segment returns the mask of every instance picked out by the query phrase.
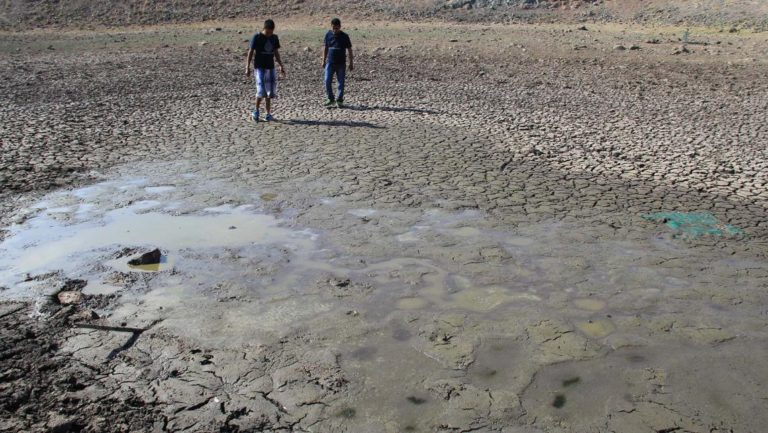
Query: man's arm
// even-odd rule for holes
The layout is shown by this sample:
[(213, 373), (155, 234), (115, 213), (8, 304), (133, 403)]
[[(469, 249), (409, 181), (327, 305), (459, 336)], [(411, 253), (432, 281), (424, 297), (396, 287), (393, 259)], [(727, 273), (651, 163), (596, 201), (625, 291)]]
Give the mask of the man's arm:
[(277, 63), (280, 67), (280, 71), (283, 75), (284, 76), (286, 75), (285, 68), (283, 64), (279, 53), (279, 49), (275, 49), (275, 59)]
[(349, 56), (349, 69), (350, 71), (354, 71), (354, 56), (352, 47), (351, 46), (348, 48)]
[(323, 61), (322, 65), (324, 69), (326, 64), (329, 50), (328, 46), (327, 45), (324, 47), (323, 56)]
[(250, 76), (251, 75), (254, 53), (255, 53), (254, 49), (250, 48), (248, 52), (248, 55), (246, 69), (246, 75)]

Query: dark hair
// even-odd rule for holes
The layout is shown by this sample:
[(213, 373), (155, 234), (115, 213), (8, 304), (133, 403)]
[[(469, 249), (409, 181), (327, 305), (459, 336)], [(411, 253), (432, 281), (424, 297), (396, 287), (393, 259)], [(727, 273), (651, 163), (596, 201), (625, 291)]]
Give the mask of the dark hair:
[(341, 26), (341, 20), (338, 18), (334, 18), (333, 20), (332, 18), (331, 25), (334, 26)]
[(275, 24), (273, 20), (271, 19), (267, 19), (264, 23), (264, 29), (270, 30), (274, 30), (275, 28)]

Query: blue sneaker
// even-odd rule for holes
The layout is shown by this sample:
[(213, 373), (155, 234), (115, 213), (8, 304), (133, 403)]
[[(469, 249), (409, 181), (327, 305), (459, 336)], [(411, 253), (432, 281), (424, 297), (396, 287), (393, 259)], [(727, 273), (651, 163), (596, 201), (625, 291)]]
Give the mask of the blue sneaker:
[(273, 116), (271, 114), (267, 114), (265, 118), (265, 121), (270, 122), (274, 120)]
[(259, 118), (260, 114), (258, 110), (255, 110), (251, 112), (251, 119), (255, 122), (259, 122)]

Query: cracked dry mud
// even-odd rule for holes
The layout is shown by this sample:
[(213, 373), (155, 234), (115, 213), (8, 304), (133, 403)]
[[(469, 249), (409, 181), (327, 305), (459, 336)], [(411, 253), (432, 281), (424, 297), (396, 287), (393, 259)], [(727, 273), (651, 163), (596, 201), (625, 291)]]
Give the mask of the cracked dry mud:
[[(560, 26), (482, 27), (429, 24), (363, 24), (349, 29), (358, 48), (357, 70), (350, 79), (348, 110), (327, 110), (319, 106), (317, 31), (304, 21), (279, 29), (290, 76), (282, 85), (276, 123), (255, 125), (246, 119), (252, 91), (241, 71), (243, 43), (252, 26), (230, 22), (217, 33), (193, 26), (54, 35), (38, 32), (1, 35), (2, 237), (0, 253), (2, 387), (0, 428), (7, 431), (372, 432), (756, 432), (766, 425), (768, 275), (765, 114), (768, 88), (765, 37), (700, 32), (692, 54), (672, 56), (674, 29), (597, 27), (582, 31)], [(735, 236), (686, 237), (642, 215), (669, 211), (706, 213), (745, 232)], [(158, 247), (164, 256), (155, 268), (130, 268), (127, 261)], [(53, 298), (61, 291), (80, 292), (78, 304), (60, 305)], [(641, 50), (612, 51), (616, 43), (643, 45)], [(663, 44), (642, 44), (653, 36)]]

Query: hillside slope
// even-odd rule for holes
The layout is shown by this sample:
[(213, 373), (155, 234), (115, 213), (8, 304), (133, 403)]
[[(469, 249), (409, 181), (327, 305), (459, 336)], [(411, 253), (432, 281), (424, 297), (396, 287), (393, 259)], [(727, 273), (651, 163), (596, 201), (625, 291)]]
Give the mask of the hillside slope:
[(768, 31), (768, 1), (762, 0), (491, 0), (296, 0), (164, 0), (149, 2), (142, 0), (111, 1), (95, 0), (73, 0), (65, 2), (45, 0), (8, 0), (0, 4), (0, 30), (18, 30), (39, 27), (81, 27), (194, 22), (220, 19), (259, 18), (266, 16), (315, 15), (334, 15), (372, 18), (428, 19), (433, 18), (463, 21), (498, 22), (545, 21), (609, 21), (655, 23), (686, 25), (737, 26)]

